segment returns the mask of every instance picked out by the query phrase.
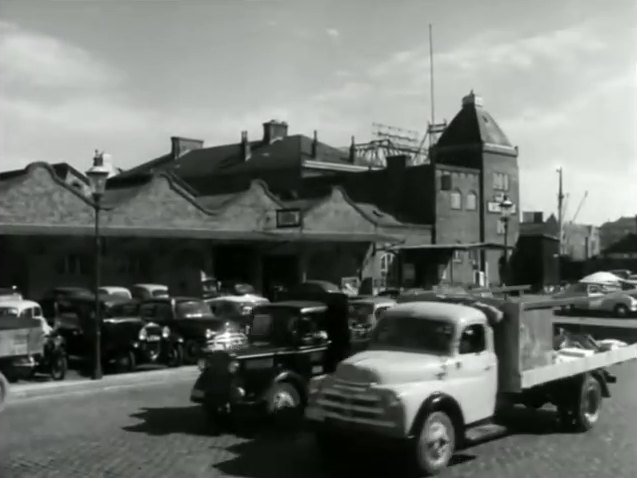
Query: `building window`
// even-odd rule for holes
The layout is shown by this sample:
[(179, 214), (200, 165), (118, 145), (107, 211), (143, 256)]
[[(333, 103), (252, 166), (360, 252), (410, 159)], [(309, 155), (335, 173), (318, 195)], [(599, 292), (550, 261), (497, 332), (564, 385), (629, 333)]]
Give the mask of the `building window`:
[(467, 196), (466, 195), (465, 205), (465, 209), (470, 210), (476, 210), (477, 206), (477, 194), (474, 192), (469, 192)]
[(444, 172), (440, 178), (440, 189), (444, 191), (452, 190), (451, 189), (452, 187), (451, 174), (445, 173)]
[(457, 210), (462, 208), (462, 195), (460, 191), (456, 190), (451, 192), (450, 197), (450, 204), (452, 209), (456, 209)]
[(495, 172), (493, 175), (493, 190), (509, 191), (509, 178), (508, 174)]
[(61, 275), (84, 275), (88, 274), (89, 270), (88, 264), (87, 257), (80, 255), (69, 255), (60, 259), (56, 264), (56, 272)]
[(472, 265), (477, 265), (479, 262), (479, 249), (471, 249), (468, 251), (469, 261), (470, 261)]

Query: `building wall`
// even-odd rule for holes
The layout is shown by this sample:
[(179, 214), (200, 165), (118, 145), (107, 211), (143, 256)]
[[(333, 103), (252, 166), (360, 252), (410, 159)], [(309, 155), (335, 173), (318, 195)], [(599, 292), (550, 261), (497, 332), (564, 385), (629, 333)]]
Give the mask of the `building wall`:
[(600, 239), (599, 228), (590, 225), (576, 224), (565, 224), (563, 227), (563, 235), (562, 254), (569, 256), (572, 260), (579, 261), (585, 261), (600, 254)]

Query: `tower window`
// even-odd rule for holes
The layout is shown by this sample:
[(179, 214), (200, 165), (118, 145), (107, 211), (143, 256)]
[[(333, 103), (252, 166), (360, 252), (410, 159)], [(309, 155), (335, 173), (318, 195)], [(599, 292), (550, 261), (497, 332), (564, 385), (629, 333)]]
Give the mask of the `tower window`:
[(493, 189), (498, 190), (505, 191), (509, 191), (509, 176), (504, 173), (495, 172), (493, 175)]
[(477, 206), (477, 194), (474, 192), (469, 192), (465, 200), (465, 209), (470, 210), (476, 210)]

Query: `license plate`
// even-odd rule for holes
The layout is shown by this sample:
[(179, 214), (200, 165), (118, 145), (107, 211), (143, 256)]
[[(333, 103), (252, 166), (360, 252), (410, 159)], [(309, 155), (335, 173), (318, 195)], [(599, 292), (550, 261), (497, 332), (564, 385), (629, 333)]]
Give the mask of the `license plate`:
[(209, 348), (214, 351), (215, 350), (226, 350), (226, 345), (222, 343), (212, 343)]
[(312, 374), (322, 374), (324, 370), (322, 365), (316, 365), (312, 367)]
[(204, 398), (204, 393), (203, 391), (198, 389), (194, 389), (191, 394), (191, 397), (195, 399), (200, 399)]
[(146, 339), (150, 342), (156, 342), (160, 341), (160, 337), (158, 336), (150, 336)]

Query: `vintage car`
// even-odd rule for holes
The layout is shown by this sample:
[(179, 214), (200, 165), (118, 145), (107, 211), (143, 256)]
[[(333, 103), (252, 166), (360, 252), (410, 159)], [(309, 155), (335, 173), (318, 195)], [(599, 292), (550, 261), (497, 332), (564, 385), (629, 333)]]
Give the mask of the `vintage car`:
[(267, 304), (256, 307), (247, 345), (231, 351), (215, 351), (205, 353), (198, 362), (201, 373), (191, 393), (191, 400), (202, 405), (207, 414), (214, 420), (245, 407), (257, 407), (269, 414), (279, 417), (281, 412), (298, 413), (305, 404), (307, 384), (311, 377), (334, 370), (336, 364), (349, 353), (349, 336), (347, 324), (347, 297), (343, 294), (330, 294), (321, 302), (295, 300)]
[[(138, 364), (157, 363), (172, 366), (180, 366), (183, 359), (183, 344), (180, 337), (173, 333), (169, 327), (146, 321), (141, 319), (138, 301), (115, 296), (100, 296), (100, 303), (102, 319), (101, 332), (101, 346), (102, 362), (105, 367), (113, 368), (117, 371), (133, 371)], [(71, 297), (61, 301), (58, 308), (60, 312), (55, 320), (55, 324), (61, 335), (65, 338), (69, 355), (87, 362), (91, 362), (93, 350), (95, 303), (94, 295)]]
[(86, 297), (92, 294), (90, 290), (84, 287), (66, 286), (62, 286), (49, 289), (38, 302), (42, 307), (44, 316), (49, 320), (51, 320), (58, 315), (57, 307), (60, 300), (63, 300), (72, 297), (82, 296)]
[(9, 382), (8, 378), (13, 380), (21, 376), (30, 374), (34, 366), (33, 356), (44, 353), (44, 337), (41, 324), (38, 320), (21, 318), (12, 314), (0, 318), (0, 412), (4, 408), (9, 392)]
[(251, 322), (253, 309), (257, 306), (262, 304), (269, 303), (269, 300), (261, 296), (250, 294), (235, 296), (237, 295), (223, 296), (203, 300), (210, 308), (212, 312), (216, 317), (231, 320), (237, 322), (243, 330), (247, 332)]
[(67, 370), (67, 360), (63, 338), (49, 326), (42, 314), (42, 310), (39, 304), (33, 301), (23, 300), (2, 300), (0, 304), (0, 322), (13, 322), (17, 325), (25, 324), (31, 327), (34, 322), (38, 323), (41, 332), (43, 347), (42, 352), (34, 353), (21, 362), (19, 366), (6, 371), (5, 375), (11, 380), (16, 380), (20, 378), (28, 378), (39, 372), (48, 374), (55, 380), (64, 380)]
[(396, 304), (396, 301), (390, 298), (377, 296), (366, 298), (357, 298), (349, 301), (348, 312), (348, 319), (352, 342), (360, 343), (361, 346), (366, 343), (374, 326), (381, 317), (385, 310)]
[(562, 312), (612, 315), (621, 318), (637, 315), (637, 289), (627, 290), (622, 290), (602, 284), (594, 284), (579, 282), (569, 286), (563, 291), (553, 295), (553, 299), (574, 299), (574, 303), (561, 306)]
[(169, 297), (169, 289), (167, 285), (159, 284), (139, 283), (131, 286), (130, 289), (131, 294), (134, 299), (143, 300), (154, 298), (160, 298)]
[(140, 308), (140, 316), (143, 320), (153, 322), (162, 326), (166, 326), (183, 341), (183, 358), (185, 363), (195, 364), (203, 348), (219, 348), (223, 349), (227, 346), (234, 346), (245, 342), (246, 338), (241, 332), (240, 327), (236, 322), (216, 317), (212, 312), (209, 306), (201, 299), (191, 297), (152, 298), (142, 302)]
[(121, 297), (125, 299), (133, 299), (132, 295), (129, 289), (119, 286), (103, 286), (98, 289), (98, 293), (111, 296), (116, 296)]

